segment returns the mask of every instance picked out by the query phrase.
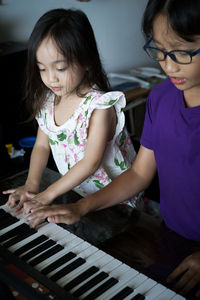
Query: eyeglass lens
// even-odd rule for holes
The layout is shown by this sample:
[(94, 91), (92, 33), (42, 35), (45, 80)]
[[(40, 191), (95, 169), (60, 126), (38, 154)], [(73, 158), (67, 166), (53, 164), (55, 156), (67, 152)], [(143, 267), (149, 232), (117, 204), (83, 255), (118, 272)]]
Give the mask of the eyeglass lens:
[[(172, 60), (174, 60), (176, 62), (186, 64), (191, 62), (191, 58), (190, 55), (183, 51), (173, 51), (168, 54)], [(147, 49), (146, 49), (148, 53), (154, 60), (161, 61), (165, 60), (166, 56), (165, 53), (158, 49), (147, 47)]]

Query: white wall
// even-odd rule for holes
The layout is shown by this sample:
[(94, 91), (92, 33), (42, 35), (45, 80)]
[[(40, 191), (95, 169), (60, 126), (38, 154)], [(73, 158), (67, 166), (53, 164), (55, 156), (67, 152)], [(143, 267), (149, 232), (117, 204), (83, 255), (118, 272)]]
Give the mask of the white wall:
[(152, 64), (150, 60), (142, 50), (144, 39), (141, 30), (141, 23), (142, 15), (146, 6), (147, 0), (92, 0), (89, 2), (79, 2), (75, 0), (2, 0), (3, 4), (0, 7), (0, 42), (9, 41), (27, 41), (35, 23), (40, 16), (48, 10), (55, 8), (78, 8), (83, 10), (87, 15), (93, 27), (102, 60), (106, 71), (111, 72), (128, 69), (132, 66), (142, 66)]

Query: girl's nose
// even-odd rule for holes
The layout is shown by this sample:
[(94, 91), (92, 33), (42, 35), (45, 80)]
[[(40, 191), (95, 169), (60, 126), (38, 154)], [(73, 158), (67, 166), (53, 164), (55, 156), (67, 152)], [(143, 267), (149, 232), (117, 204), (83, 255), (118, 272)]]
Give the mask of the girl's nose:
[(48, 78), (49, 76), (49, 81), (50, 83), (57, 82), (57, 77), (55, 72), (51, 71), (50, 70), (48, 76), (49, 74)]
[(180, 65), (174, 61), (168, 56), (167, 55), (165, 61), (161, 62), (162, 63), (161, 66), (166, 73), (169, 74), (178, 72), (180, 68)]

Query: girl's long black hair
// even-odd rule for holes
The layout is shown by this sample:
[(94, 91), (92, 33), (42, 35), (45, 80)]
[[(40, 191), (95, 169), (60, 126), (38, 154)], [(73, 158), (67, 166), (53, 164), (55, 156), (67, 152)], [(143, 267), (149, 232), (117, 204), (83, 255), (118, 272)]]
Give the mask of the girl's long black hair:
[(200, 0), (149, 0), (146, 7), (143, 17), (142, 27), (144, 34), (147, 39), (152, 36), (153, 28), (153, 24), (155, 17), (159, 14), (163, 13), (168, 17), (168, 22), (171, 27), (179, 36), (187, 41), (193, 41), (195, 35), (200, 35)]
[(49, 90), (42, 82), (36, 60), (36, 53), (39, 46), (46, 37), (49, 37), (53, 39), (62, 55), (66, 58), (67, 64), (72, 66), (75, 63), (79, 65), (86, 70), (83, 80), (76, 90), (77, 94), (80, 95), (81, 87), (86, 84), (91, 87), (95, 85), (100, 90), (106, 92), (110, 90), (109, 83), (105, 72), (102, 66), (93, 30), (87, 17), (81, 10), (69, 9), (55, 9), (47, 12), (38, 20), (30, 36), (28, 44), (28, 53), (26, 73), (25, 84), (25, 98), (29, 108), (31, 115), (29, 119), (33, 119), (42, 107), (46, 99), (47, 94)]

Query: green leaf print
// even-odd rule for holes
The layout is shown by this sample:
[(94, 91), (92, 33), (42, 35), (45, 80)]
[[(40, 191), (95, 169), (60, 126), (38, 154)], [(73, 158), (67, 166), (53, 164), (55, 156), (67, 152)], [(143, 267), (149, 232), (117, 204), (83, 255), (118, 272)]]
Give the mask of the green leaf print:
[(58, 140), (61, 141), (65, 140), (67, 138), (66, 134), (62, 133), (58, 135), (57, 136)]
[(75, 132), (74, 139), (74, 143), (75, 145), (79, 145), (80, 143), (78, 139), (77, 132)]
[(122, 171), (126, 170), (126, 166), (125, 161), (123, 161), (120, 163), (120, 167)]
[(71, 137), (67, 139), (67, 143), (70, 145), (73, 144), (73, 137)]
[(100, 189), (104, 187), (104, 184), (100, 183), (100, 181), (98, 180), (93, 180), (94, 183), (97, 188)]
[(118, 166), (119, 166), (119, 162), (117, 158), (115, 158), (114, 161), (115, 165)]
[(108, 103), (108, 105), (113, 105), (116, 101), (118, 99), (113, 99), (115, 100), (110, 100)]
[(44, 120), (44, 124), (47, 125), (47, 113), (45, 112)]
[(70, 170), (71, 166), (69, 162), (68, 165), (68, 170)]
[(123, 171), (126, 170), (126, 166), (125, 161), (123, 161), (119, 163), (118, 159), (116, 157), (114, 160), (115, 165), (119, 167), (121, 167), (119, 168)]
[(120, 138), (119, 145), (119, 147), (122, 147), (123, 146), (126, 139), (126, 137), (125, 133), (123, 133)]
[(55, 145), (59, 143), (58, 142), (53, 140), (50, 138), (49, 137), (49, 142), (51, 145)]
[(83, 104), (87, 104), (88, 101), (91, 100), (91, 96), (88, 96), (83, 103)]
[(85, 116), (89, 115), (88, 114), (88, 110), (85, 111)]

